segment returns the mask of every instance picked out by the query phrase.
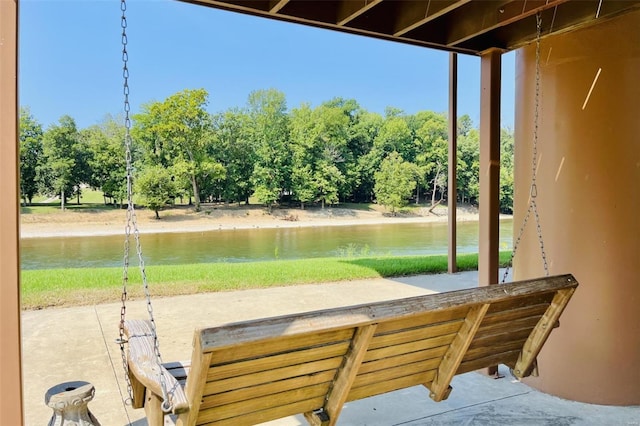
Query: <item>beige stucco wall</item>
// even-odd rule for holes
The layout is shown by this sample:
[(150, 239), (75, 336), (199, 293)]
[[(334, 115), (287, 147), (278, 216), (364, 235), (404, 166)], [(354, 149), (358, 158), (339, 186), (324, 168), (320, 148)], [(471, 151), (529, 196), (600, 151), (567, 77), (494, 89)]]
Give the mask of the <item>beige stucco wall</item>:
[[(545, 246), (552, 274), (572, 272), (581, 284), (561, 319), (561, 326), (551, 336), (539, 359), (540, 377), (527, 382), (541, 390), (569, 399), (602, 404), (625, 405), (640, 405), (640, 11), (584, 29), (543, 39), (541, 46), (541, 86), (539, 132), (538, 200)], [(531, 149), (534, 111), (535, 45), (531, 45), (517, 52), (516, 69), (516, 213), (514, 222), (518, 228), (527, 209), (531, 171)], [(516, 279), (543, 275), (534, 223), (530, 223), (515, 262)]]

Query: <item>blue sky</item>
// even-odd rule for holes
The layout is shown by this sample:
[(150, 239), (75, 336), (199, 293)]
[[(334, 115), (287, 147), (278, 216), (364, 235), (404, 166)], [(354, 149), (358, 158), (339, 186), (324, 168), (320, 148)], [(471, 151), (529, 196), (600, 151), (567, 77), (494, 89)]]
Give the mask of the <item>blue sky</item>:
[[(130, 0), (128, 7), (129, 62), (132, 111), (137, 112), (141, 104), (164, 98), (183, 89), (206, 88), (210, 94), (209, 111), (213, 113), (245, 105), (250, 91), (274, 88), (286, 93), (288, 108), (295, 108), (305, 101), (315, 106), (334, 97), (352, 98), (369, 111), (383, 113), (387, 106), (397, 107), (410, 114), (422, 110), (447, 111), (448, 53), (444, 52), (248, 16), (166, 0)], [(122, 112), (122, 80), (120, 10), (119, 2), (114, 0), (21, 0), (20, 5), (20, 103), (29, 107), (37, 119), (46, 127), (66, 114), (71, 115), (81, 128), (100, 122), (107, 113), (116, 114)], [(479, 119), (479, 58), (459, 55), (459, 114), (469, 114), (477, 126)], [(502, 124), (513, 128), (514, 54), (503, 55)]]

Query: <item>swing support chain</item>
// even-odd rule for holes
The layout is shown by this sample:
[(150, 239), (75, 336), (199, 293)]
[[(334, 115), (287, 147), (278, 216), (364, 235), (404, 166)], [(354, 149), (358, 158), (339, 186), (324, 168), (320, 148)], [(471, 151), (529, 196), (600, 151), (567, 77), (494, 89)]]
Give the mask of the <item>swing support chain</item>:
[(538, 195), (537, 180), (538, 156), (538, 135), (539, 113), (540, 85), (540, 44), (542, 24), (542, 20), (541, 11), (536, 14), (536, 34), (535, 79), (535, 94), (532, 153), (532, 164), (530, 194), (528, 208), (521, 227), (515, 240), (509, 262), (506, 268), (502, 279), (502, 283), (506, 282), (508, 275), (525, 230), (527, 224), (531, 214), (533, 211), (535, 218), (537, 235), (541, 253), (542, 260), (545, 276), (549, 276), (549, 268), (543, 239), (541, 223), (536, 200)]
[(128, 396), (127, 403), (133, 403), (133, 390), (128, 371), (128, 365), (125, 347), (126, 343), (124, 325), (126, 314), (126, 303), (128, 296), (128, 277), (130, 246), (130, 237), (133, 232), (136, 245), (136, 249), (146, 302), (154, 343), (154, 351), (158, 368), (163, 401), (161, 405), (163, 412), (167, 413), (173, 411), (173, 404), (167, 388), (159, 345), (150, 292), (147, 280), (145, 267), (133, 199), (132, 179), (133, 175), (132, 156), (131, 121), (130, 116), (128, 55), (127, 46), (128, 42), (127, 33), (126, 0), (120, 0), (121, 11), (123, 80), (125, 138), (124, 140), (126, 160), (127, 196), (127, 207), (125, 231), (124, 254), (120, 319), (118, 344), (120, 348)]

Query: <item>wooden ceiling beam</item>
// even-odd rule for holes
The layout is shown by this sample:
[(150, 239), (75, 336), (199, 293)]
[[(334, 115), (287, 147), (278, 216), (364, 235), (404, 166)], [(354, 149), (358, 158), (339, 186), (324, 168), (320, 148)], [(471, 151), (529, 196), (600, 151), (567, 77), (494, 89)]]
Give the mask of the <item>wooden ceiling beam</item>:
[(569, 0), (516, 0), (518, 1), (488, 2), (474, 2), (471, 9), (465, 9), (463, 17), (463, 11), (457, 10), (451, 15), (451, 20), (458, 24), (450, 26), (450, 30), (447, 35), (446, 46), (455, 46), (498, 28), (520, 21), (541, 11), (553, 8)]
[(421, 26), (462, 6), (472, 0), (426, 1), (425, 0), (406, 2), (403, 7), (400, 7), (397, 13), (395, 25), (394, 37), (399, 37), (407, 33), (412, 30)]
[(289, 4), (289, 0), (275, 0), (270, 2), (270, 5), (269, 14), (276, 15), (288, 2)]
[(358, 1), (350, 0), (341, 1), (338, 9), (337, 26), (343, 26), (382, 2), (382, 0), (362, 0)]
[(542, 36), (583, 27), (640, 8), (640, 0), (441, 0), (179, 0), (185, 2), (291, 22), (421, 46), (468, 54), (481, 54), (489, 49), (513, 50), (535, 39), (535, 14), (541, 10), (543, 14)]
[[(550, 10), (544, 10), (542, 20), (542, 39), (551, 34), (559, 34), (605, 21), (621, 14), (640, 9), (640, 0), (606, 0), (601, 3), (597, 0), (575, 2), (571, 1), (557, 6)], [(478, 46), (486, 45), (488, 39), (496, 39), (508, 41), (504, 46), (507, 50), (513, 50), (533, 42), (536, 36), (534, 31), (527, 30), (527, 28), (535, 28), (535, 17), (530, 17), (515, 24), (497, 29), (493, 32), (455, 47), (477, 50)], [(600, 13), (596, 19), (598, 8)]]

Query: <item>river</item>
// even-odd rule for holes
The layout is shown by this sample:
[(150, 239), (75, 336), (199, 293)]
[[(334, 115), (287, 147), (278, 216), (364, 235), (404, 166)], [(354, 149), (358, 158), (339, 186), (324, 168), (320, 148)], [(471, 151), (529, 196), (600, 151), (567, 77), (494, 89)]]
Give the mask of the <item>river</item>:
[[(145, 263), (150, 264), (183, 264), (221, 262), (241, 262), (320, 257), (375, 255), (416, 255), (447, 254), (447, 223), (411, 223), (370, 225), (222, 230), (204, 232), (141, 234), (141, 240)], [(23, 269), (78, 268), (122, 266), (123, 260), (124, 236), (93, 236), (91, 237), (33, 238), (21, 240), (21, 264)], [(459, 222), (458, 227), (457, 253), (470, 253), (478, 251), (478, 222)], [(501, 220), (500, 225), (500, 250), (512, 249), (512, 220)], [(135, 257), (135, 242), (132, 236), (131, 252)]]

